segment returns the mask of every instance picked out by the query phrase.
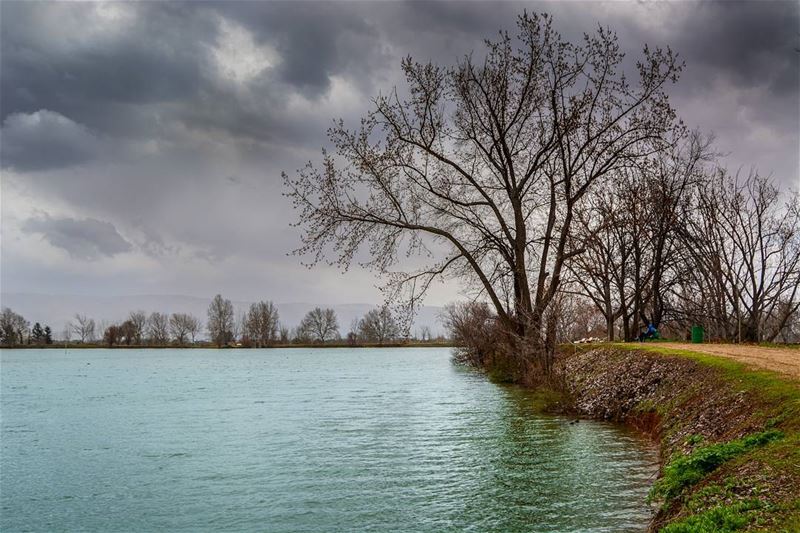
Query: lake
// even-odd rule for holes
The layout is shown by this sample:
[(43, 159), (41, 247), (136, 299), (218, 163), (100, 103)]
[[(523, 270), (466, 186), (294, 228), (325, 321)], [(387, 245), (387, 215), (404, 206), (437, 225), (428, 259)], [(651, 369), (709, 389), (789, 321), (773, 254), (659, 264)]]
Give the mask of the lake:
[(644, 531), (653, 510), (644, 501), (657, 472), (658, 450), (641, 436), (617, 425), (540, 415), (533, 411), (529, 391), (493, 384), (477, 373), (451, 364), (449, 348), (338, 349), (208, 350), (0, 350), (0, 410), (2, 430), (0, 461), (0, 528), (4, 531), (197, 531), (220, 530), (286, 532), (387, 531), (614, 531)]

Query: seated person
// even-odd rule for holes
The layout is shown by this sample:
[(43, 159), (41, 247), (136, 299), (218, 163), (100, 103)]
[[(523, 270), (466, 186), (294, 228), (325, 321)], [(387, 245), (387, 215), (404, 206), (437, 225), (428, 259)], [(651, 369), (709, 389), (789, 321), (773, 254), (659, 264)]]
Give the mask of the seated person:
[(640, 332), (639, 341), (642, 342), (648, 339), (653, 339), (657, 338), (658, 333), (656, 328), (652, 323), (648, 323), (647, 327), (641, 334)]

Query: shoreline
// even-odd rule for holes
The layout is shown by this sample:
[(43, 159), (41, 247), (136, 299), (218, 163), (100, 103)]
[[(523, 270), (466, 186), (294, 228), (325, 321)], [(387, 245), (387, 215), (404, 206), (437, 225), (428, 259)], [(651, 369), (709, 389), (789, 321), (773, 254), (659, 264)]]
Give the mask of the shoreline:
[(651, 500), (660, 504), (648, 530), (672, 533), (702, 531), (800, 531), (800, 382), (774, 372), (751, 369), (738, 362), (701, 353), (618, 345), (586, 345), (559, 357), (555, 386), (539, 388), (541, 394), (540, 407), (546, 411), (569, 413), (579, 417), (623, 423), (647, 435), (659, 445), (660, 467), (658, 476), (651, 490)]
[(447, 342), (411, 342), (399, 343), (359, 343), (355, 344), (343, 343), (299, 343), (277, 344), (258, 348), (250, 346), (225, 346), (219, 347), (210, 344), (206, 345), (119, 345), (109, 346), (97, 343), (73, 344), (64, 345), (55, 343), (47, 345), (34, 345), (0, 346), (0, 350), (17, 349), (23, 350), (32, 349), (73, 349), (77, 350), (96, 349), (127, 350), (131, 349), (140, 350), (158, 350), (169, 349), (190, 350), (199, 349), (222, 350), (254, 350), (259, 349), (314, 348), (417, 348), (421, 347), (444, 348), (451, 348), (457, 345)]

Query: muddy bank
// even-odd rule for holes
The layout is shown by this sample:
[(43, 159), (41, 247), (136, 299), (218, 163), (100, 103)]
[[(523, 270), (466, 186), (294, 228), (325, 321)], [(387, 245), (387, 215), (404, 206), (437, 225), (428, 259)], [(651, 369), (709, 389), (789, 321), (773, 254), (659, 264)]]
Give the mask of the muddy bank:
[(558, 374), (570, 406), (582, 416), (627, 423), (648, 433), (661, 444), (661, 473), (651, 495), (661, 508), (650, 527), (653, 531), (800, 531), (800, 385), (771, 373), (749, 371), (737, 363), (699, 355), (679, 355), (609, 347), (580, 350), (560, 357)]

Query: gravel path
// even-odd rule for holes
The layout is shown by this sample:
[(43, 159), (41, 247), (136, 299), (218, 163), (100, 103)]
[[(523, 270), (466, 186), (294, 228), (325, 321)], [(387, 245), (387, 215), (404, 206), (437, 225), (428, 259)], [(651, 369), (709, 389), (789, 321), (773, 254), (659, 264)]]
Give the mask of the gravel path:
[(647, 343), (650, 345), (662, 347), (668, 349), (682, 349), (730, 358), (746, 364), (771, 370), (800, 379), (800, 349), (792, 348), (777, 348), (748, 345), (722, 344), (659, 343)]

